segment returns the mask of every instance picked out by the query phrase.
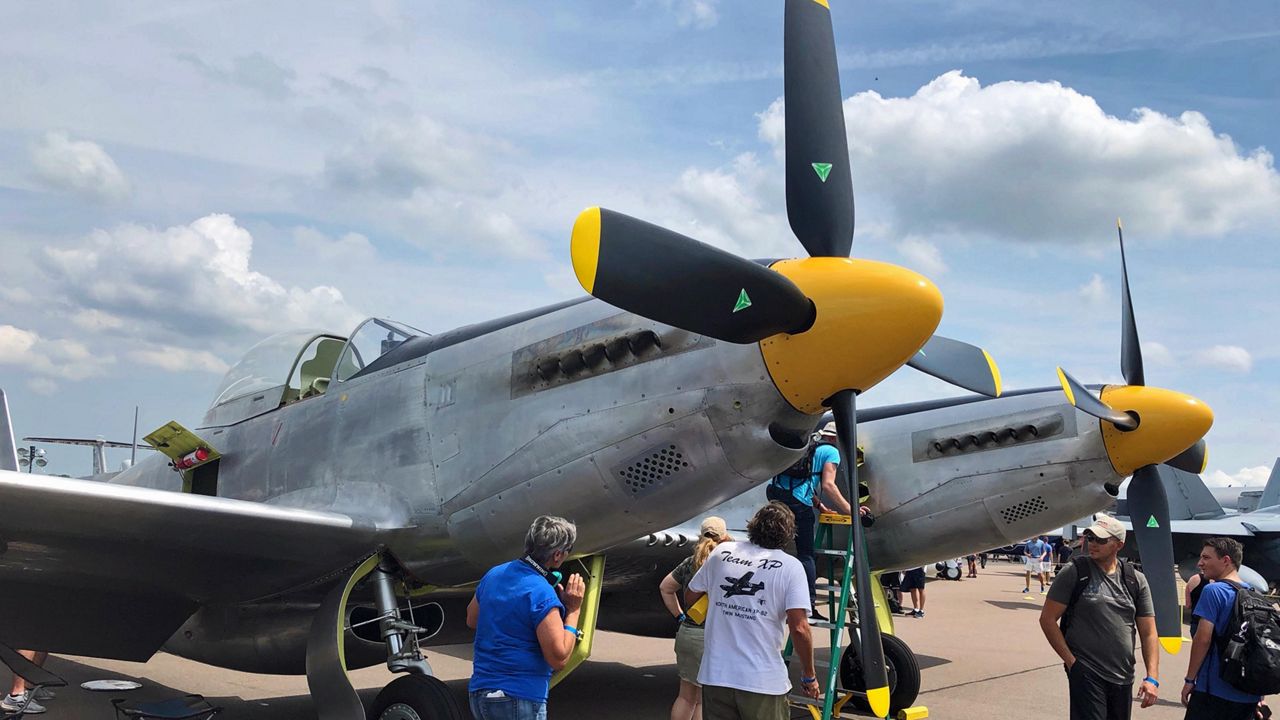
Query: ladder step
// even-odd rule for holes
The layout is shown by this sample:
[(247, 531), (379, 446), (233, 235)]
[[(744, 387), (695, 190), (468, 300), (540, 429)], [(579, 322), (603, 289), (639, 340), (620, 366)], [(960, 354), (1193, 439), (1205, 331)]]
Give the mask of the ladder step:
[(815, 586), (815, 590), (833, 592), (839, 592), (844, 588), (839, 584), (829, 583), (817, 583)]
[(850, 554), (848, 550), (844, 550), (821, 548), (817, 548), (813, 551), (817, 554), (846, 557)]
[(821, 620), (810, 620), (809, 625), (813, 627), (818, 627), (828, 629), (836, 629), (838, 628), (837, 624), (829, 621)]

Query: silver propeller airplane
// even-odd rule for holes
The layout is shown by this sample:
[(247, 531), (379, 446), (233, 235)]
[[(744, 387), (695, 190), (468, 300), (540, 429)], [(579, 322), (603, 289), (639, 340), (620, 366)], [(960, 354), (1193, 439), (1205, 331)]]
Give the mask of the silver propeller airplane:
[[(1101, 399), (1059, 370), (1063, 386), (1006, 392), (998, 397), (969, 396), (871, 408), (859, 412), (859, 446), (865, 459), (858, 472), (869, 493), (865, 505), (879, 517), (866, 533), (872, 570), (901, 570), (1009, 544), (1070, 524), (1113, 504), (1124, 479), (1132, 475), (1130, 503), (1145, 490), (1138, 480), (1144, 474), (1203, 470), (1206, 450), (1202, 439), (1213, 421), (1212, 411), (1197, 399), (1174, 391), (1144, 386), (1122, 245), (1122, 358), (1131, 385), (1101, 387)], [(607, 582), (600, 623), (603, 628), (644, 635), (670, 635), (675, 629), (655, 590), (660, 580), (690, 549), (686, 545), (697, 536), (699, 517), (610, 551), (611, 566), (619, 575), (630, 574), (624, 588)], [(1142, 523), (1134, 531), (1155, 601), (1159, 634), (1166, 651), (1176, 654), (1181, 644), (1181, 617), (1174, 579), (1168, 503), (1162, 485), (1158, 494), (1144, 499), (1155, 526)], [(891, 713), (913, 705), (919, 689), (919, 671), (908, 647), (895, 637), (883, 643), (890, 685)], [(704, 513), (724, 517), (731, 529), (740, 530), (767, 497), (758, 487)], [(839, 658), (842, 687), (864, 689), (858, 645), (853, 645)], [(894, 626), (878, 583), (871, 587), (881, 627), (891, 634)], [(1174, 523), (1173, 531), (1192, 530), (1194, 523)], [(1212, 521), (1215, 534), (1230, 520)], [(1119, 432), (1115, 422), (1131, 421), (1131, 427)], [(1233, 535), (1246, 530), (1236, 521)], [(1181, 502), (1173, 503), (1177, 515), (1183, 512)]]
[[(146, 436), (157, 452), (104, 483), (18, 474), (6, 412), (0, 460), (0, 501), (7, 510), (0, 545), (0, 642), (58, 652), (144, 661), (160, 648), (212, 664), (257, 672), (306, 673), (321, 718), (363, 718), (366, 713), (345, 675), (346, 667), (384, 661), (404, 675), (385, 687), (368, 715), (378, 718), (393, 704), (435, 717), (465, 716), (443, 684), (431, 677), (419, 641), (462, 616), (445, 601), (415, 608), (413, 599), (441, 588), (465, 586), (518, 548), (530, 519), (544, 513), (576, 518), (579, 554), (590, 555), (687, 519), (764, 481), (795, 460), (823, 411), (834, 410), (845, 450), (855, 446), (855, 397), (906, 363), (969, 388), (999, 391), (990, 357), (978, 348), (932, 336), (942, 314), (942, 295), (927, 278), (890, 264), (848, 258), (854, 224), (852, 187), (829, 9), (823, 0), (787, 0), (785, 21), (786, 197), (790, 225), (810, 257), (760, 265), (613, 211), (591, 208), (574, 223), (571, 255), (578, 278), (592, 296), (434, 335), (391, 321), (370, 319), (348, 336), (322, 332), (278, 334), (254, 347), (229, 371), (196, 433), (173, 422)], [(877, 624), (866, 614), (859, 636), (865, 688), (882, 716), (888, 707), (888, 685)], [(589, 591), (598, 597), (603, 561), (589, 561)], [(863, 562), (857, 572), (859, 589), (868, 597), (869, 571)]]

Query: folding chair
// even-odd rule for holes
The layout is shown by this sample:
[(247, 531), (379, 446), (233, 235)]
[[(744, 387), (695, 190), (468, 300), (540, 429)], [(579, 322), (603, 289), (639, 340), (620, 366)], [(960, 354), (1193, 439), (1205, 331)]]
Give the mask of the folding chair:
[(0, 642), (0, 661), (11, 669), (15, 675), (23, 678), (27, 685), (26, 696), (27, 700), (22, 709), (15, 711), (0, 710), (0, 718), (14, 718), (22, 716), (26, 707), (34, 698), (35, 692), (41, 688), (66, 686), (66, 682), (55, 674), (35, 664), (8, 646)]
[(224, 709), (208, 703), (202, 695), (190, 694), (183, 697), (160, 701), (135, 702), (124, 698), (116, 698), (111, 701), (115, 708), (117, 720), (125, 719), (130, 720), (209, 720)]

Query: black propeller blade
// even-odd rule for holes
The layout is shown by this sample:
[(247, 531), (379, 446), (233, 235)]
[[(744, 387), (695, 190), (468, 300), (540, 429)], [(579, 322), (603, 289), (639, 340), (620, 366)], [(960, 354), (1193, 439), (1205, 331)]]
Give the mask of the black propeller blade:
[(1117, 223), (1122, 265), (1122, 336), (1121, 359), (1122, 373), (1128, 385), (1141, 386), (1145, 385), (1145, 377), (1140, 345), (1133, 311), (1124, 252), (1122, 224), (1117, 219)]
[(853, 509), (851, 527), (853, 546), (859, 631), (858, 658), (862, 668), (868, 703), (876, 717), (887, 717), (890, 696), (882, 643), (872, 595), (870, 565), (865, 536), (860, 520), (861, 499), (857, 479), (857, 462), (856, 393), (852, 390), (841, 390), (830, 401), (837, 426), (837, 435), (841, 460), (839, 469)]
[(1062, 368), (1057, 369), (1061, 384), (1068, 399), (1076, 408), (1090, 415), (1110, 422), (1119, 428), (1130, 430), (1137, 427), (1137, 421), (1131, 416), (1125, 412), (1113, 409), (1081, 384)]
[(785, 11), (784, 44), (785, 140), (786, 146), (786, 207), (791, 228), (811, 256), (847, 257), (850, 253), (854, 226), (854, 204), (832, 23), (826, 0), (787, 0)]
[(999, 397), (1002, 391), (1000, 372), (993, 358), (983, 348), (935, 334), (907, 364), (913, 368), (962, 388), (991, 397)]
[[(1202, 404), (1190, 397), (1157, 388), (1146, 388), (1143, 362), (1132, 303), (1124, 250), (1122, 224), (1117, 220), (1122, 269), (1122, 328), (1121, 369), (1128, 387), (1113, 388), (1110, 397), (1121, 397), (1131, 412), (1117, 410), (1085, 388), (1060, 367), (1058, 372), (1064, 391), (1073, 405), (1082, 411), (1114, 424), (1118, 430), (1137, 430), (1143, 413), (1149, 418), (1164, 416), (1162, 425), (1126, 436), (1133, 439), (1124, 442), (1109, 428), (1103, 427), (1104, 438), (1111, 431), (1113, 443), (1127, 442), (1133, 451), (1149, 463), (1165, 457), (1183, 442), (1190, 442), (1194, 431), (1197, 442), (1164, 463), (1196, 474), (1203, 470), (1206, 450), (1202, 437), (1213, 417)], [(1116, 464), (1117, 449), (1109, 445), (1108, 452), (1118, 472), (1133, 471), (1127, 495), (1128, 510), (1156, 610), (1156, 623), (1162, 646), (1170, 653), (1176, 653), (1181, 645), (1181, 618), (1178, 602), (1167, 496), (1156, 464), (1139, 465), (1135, 462)]]
[(607, 209), (591, 208), (580, 214), (573, 228), (572, 251), (574, 269), (587, 292), (615, 306), (667, 324), (729, 342), (752, 343), (777, 334), (802, 332), (812, 324), (815, 310), (811, 301), (789, 279), (763, 266), (699, 242), (672, 231)]
[(1207, 445), (1202, 438), (1185, 451), (1172, 459), (1163, 463), (1176, 469), (1193, 474), (1198, 475), (1204, 472), (1207, 461)]
[(1127, 493), (1130, 517), (1145, 575), (1148, 581), (1155, 609), (1157, 630), (1161, 643), (1170, 654), (1176, 654), (1181, 644), (1181, 618), (1176, 581), (1173, 570), (1175, 564), (1170, 527), (1170, 521), (1167, 496), (1155, 465), (1147, 465), (1134, 472)]

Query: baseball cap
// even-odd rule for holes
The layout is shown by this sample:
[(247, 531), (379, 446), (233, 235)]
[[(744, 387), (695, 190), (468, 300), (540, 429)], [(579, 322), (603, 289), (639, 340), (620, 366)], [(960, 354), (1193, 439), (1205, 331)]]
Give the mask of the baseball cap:
[(821, 428), (818, 434), (825, 435), (836, 436), (837, 434), (836, 424), (835, 421), (831, 421)]
[(727, 527), (725, 522), (722, 518), (715, 516), (711, 516), (704, 519), (701, 524), (700, 531), (700, 535), (705, 537), (708, 536), (717, 538), (718, 539), (727, 536)]
[(1123, 525), (1113, 517), (1101, 513), (1096, 515), (1094, 521), (1084, 532), (1088, 532), (1098, 537), (1113, 537), (1124, 543), (1126, 536), (1126, 531)]

